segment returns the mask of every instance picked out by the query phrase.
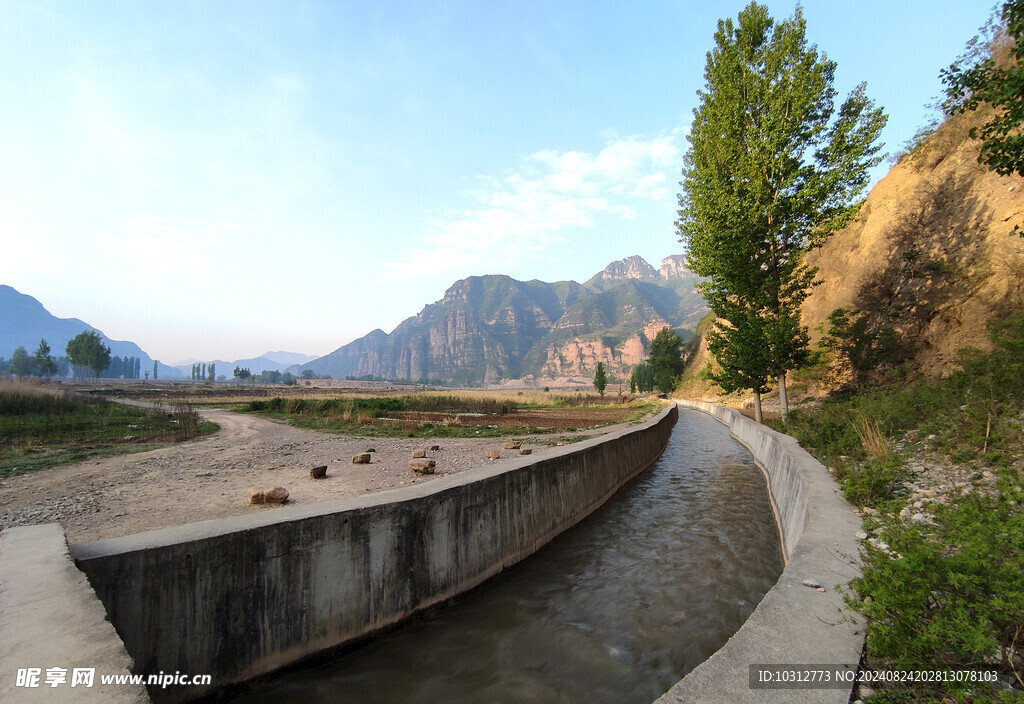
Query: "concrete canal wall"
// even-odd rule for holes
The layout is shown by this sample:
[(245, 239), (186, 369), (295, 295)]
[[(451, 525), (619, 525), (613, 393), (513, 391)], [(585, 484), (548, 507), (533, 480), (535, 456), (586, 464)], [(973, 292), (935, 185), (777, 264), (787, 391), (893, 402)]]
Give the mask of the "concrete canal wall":
[(155, 702), (185, 701), (230, 684), (251, 679), (330, 648), (379, 632), (422, 610), (468, 590), (529, 555), (600, 506), (623, 485), (653, 464), (665, 449), (679, 412), (673, 405), (646, 423), (565, 447), (541, 459), (525, 458), (383, 493), (279, 509), (72, 546), (71, 553), (101, 601), (140, 673), (212, 674), (212, 687), (192, 686), (150, 690)]
[[(857, 575), (858, 542), (855, 533), (861, 529), (861, 521), (840, 494), (828, 471), (790, 437), (750, 420), (737, 411), (709, 403), (682, 401), (680, 405), (702, 409), (728, 426), (732, 435), (749, 448), (765, 474), (779, 525), (786, 565), (776, 585), (769, 591), (742, 627), (723, 647), (657, 700), (657, 704), (711, 704), (774, 703), (847, 704), (852, 687), (801, 689), (767, 689), (751, 687), (751, 667), (763, 664), (790, 665), (840, 665), (856, 673), (864, 640), (864, 625), (859, 617), (845, 608), (841, 594), (835, 590)], [(805, 582), (821, 585), (823, 592)]]

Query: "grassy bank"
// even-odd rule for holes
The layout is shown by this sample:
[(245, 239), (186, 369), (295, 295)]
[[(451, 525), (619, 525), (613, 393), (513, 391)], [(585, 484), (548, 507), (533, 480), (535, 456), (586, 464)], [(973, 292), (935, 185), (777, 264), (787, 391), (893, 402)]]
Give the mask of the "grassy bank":
[(186, 440), (216, 430), (217, 426), (202, 420), (193, 408), (179, 404), (166, 411), (129, 406), (66, 391), (59, 386), (17, 381), (0, 381), (0, 478), (92, 458), (146, 450), (171, 442)]
[(962, 370), (943, 380), (926, 380), (900, 387), (865, 389), (823, 402), (817, 409), (792, 411), (786, 422), (773, 425), (794, 436), (831, 468), (849, 501), (863, 510), (869, 538), (862, 544), (863, 575), (852, 582), (847, 601), (869, 619), (864, 666), (882, 671), (937, 671), (959, 673), (960, 681), (917, 682), (884, 685), (863, 698), (871, 702), (1024, 702), (1024, 377), (1024, 316), (992, 326), (993, 353), (964, 352), (960, 359)]

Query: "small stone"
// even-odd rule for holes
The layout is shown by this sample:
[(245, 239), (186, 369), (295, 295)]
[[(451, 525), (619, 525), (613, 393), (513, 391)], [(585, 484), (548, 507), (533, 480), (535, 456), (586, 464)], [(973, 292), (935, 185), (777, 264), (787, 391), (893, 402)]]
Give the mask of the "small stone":
[(824, 593), (826, 591), (825, 588), (821, 587), (817, 587), (816, 590), (816, 591)]
[(869, 595), (865, 597), (863, 601), (865, 604), (869, 604), (873, 603), (873, 597)]
[(327, 474), (327, 465), (324, 465), (311, 468), (310, 473), (311, 478), (315, 479), (319, 479), (326, 478)]
[(801, 583), (805, 586), (816, 589), (822, 588), (821, 587), (820, 583), (812, 579), (806, 579)]
[(433, 445), (428, 448), (432, 451), (438, 451), (441, 449), (439, 445)]
[(249, 488), (248, 493), (249, 503), (253, 505), (266, 504), (282, 504), (288, 501), (289, 493), (284, 487), (262, 487), (260, 488)]
[(426, 449), (414, 449), (412, 452), (412, 458), (426, 458)]
[(532, 449), (528, 448), (522, 448), (518, 451), (520, 455), (528, 455), (532, 454)]
[(494, 459), (500, 458), (500, 452), (496, 451), (489, 450), (484, 453), (487, 458)]
[(520, 449), (522, 443), (518, 441), (509, 441), (504, 444), (504, 449)]
[(352, 459), (352, 464), (370, 464), (371, 460), (371, 454), (367, 452), (355, 455)]
[(436, 465), (435, 461), (430, 459), (421, 458), (419, 459), (414, 459), (409, 462), (409, 467), (414, 471), (421, 474), (434, 474)]
[(862, 531), (858, 531), (855, 533), (855, 537), (859, 540), (865, 540), (868, 538), (868, 534), (866, 532)]

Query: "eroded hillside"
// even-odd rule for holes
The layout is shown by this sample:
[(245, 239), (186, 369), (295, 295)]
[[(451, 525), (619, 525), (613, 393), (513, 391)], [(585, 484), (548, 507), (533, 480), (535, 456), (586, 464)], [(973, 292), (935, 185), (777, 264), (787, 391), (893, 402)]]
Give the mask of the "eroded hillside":
[(820, 284), (804, 304), (804, 321), (817, 339), (816, 329), (836, 307), (859, 311), (868, 316), (872, 329), (890, 327), (900, 334), (909, 367), (930, 374), (946, 373), (954, 367), (957, 350), (966, 346), (987, 349), (986, 322), (1024, 304), (1024, 238), (1010, 234), (1014, 228), (1024, 226), (1024, 179), (1014, 176), (999, 176), (977, 162), (979, 142), (968, 137), (969, 128), (982, 117), (971, 113), (949, 119), (937, 132), (906, 156), (870, 192), (857, 219), (809, 256), (808, 262), (819, 268)]

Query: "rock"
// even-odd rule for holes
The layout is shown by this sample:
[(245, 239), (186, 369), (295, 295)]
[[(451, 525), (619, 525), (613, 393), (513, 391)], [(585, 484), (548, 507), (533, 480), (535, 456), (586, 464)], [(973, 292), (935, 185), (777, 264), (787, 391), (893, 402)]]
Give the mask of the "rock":
[(519, 452), (520, 455), (528, 455), (532, 454), (532, 449), (528, 448), (521, 448)]
[(327, 474), (327, 465), (324, 465), (311, 468), (310, 473), (311, 478), (315, 479), (319, 479), (326, 478)]
[(409, 467), (414, 471), (421, 474), (434, 474), (436, 464), (434, 460), (422, 458), (418, 459), (414, 459), (409, 462)]
[(518, 441), (509, 441), (504, 444), (504, 449), (520, 449), (522, 443)]
[(371, 454), (367, 452), (355, 455), (352, 459), (352, 464), (370, 464), (371, 460)]
[(862, 531), (858, 531), (855, 533), (855, 537), (859, 540), (865, 540), (868, 538), (868, 534), (866, 532)]
[(822, 588), (821, 587), (820, 583), (815, 580), (811, 579), (806, 579), (801, 583), (805, 586), (816, 589)]
[(426, 449), (414, 449), (412, 452), (412, 458), (426, 458)]
[(249, 503), (253, 505), (266, 504), (282, 504), (288, 501), (289, 493), (284, 487), (262, 487), (260, 488), (249, 488), (248, 493)]
[(439, 445), (433, 445), (428, 448), (432, 451), (438, 451), (441, 449)]
[(489, 450), (490, 451), (485, 451), (485, 455), (487, 458), (494, 459), (500, 458), (500, 452), (496, 451), (493, 451)]

